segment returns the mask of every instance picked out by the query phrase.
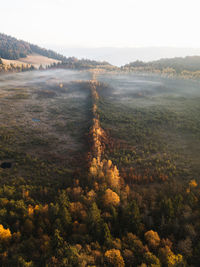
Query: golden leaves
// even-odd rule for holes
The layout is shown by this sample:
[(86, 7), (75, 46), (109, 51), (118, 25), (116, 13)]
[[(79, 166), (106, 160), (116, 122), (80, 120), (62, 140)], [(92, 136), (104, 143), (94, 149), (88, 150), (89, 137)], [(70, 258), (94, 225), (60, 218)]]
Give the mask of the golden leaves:
[(110, 249), (105, 252), (105, 258), (109, 265), (118, 267), (122, 267), (126, 265), (125, 264), (122, 256), (120, 250), (116, 249)]
[(9, 228), (7, 229), (4, 228), (2, 224), (0, 224), (0, 240), (6, 242), (7, 242), (11, 239), (12, 235), (10, 229)]
[(191, 188), (193, 188), (197, 187), (198, 184), (197, 183), (195, 179), (191, 180), (189, 183), (189, 187)]
[(147, 241), (149, 246), (153, 248), (155, 248), (159, 246), (160, 242), (160, 238), (157, 232), (156, 232), (152, 230), (149, 231), (145, 233), (145, 238)]
[(117, 193), (113, 192), (112, 190), (108, 188), (105, 192), (104, 197), (104, 202), (105, 206), (109, 206), (113, 205), (114, 206), (118, 206), (120, 202), (120, 199)]
[(99, 82), (95, 79), (90, 81), (91, 91), (93, 102), (93, 124), (90, 130), (90, 137), (91, 135), (93, 145), (92, 150), (94, 158), (92, 159), (91, 164), (89, 170), (89, 172), (91, 176), (96, 178), (103, 182), (106, 181), (111, 188), (115, 189), (119, 189), (120, 185), (120, 179), (119, 172), (116, 166), (114, 165), (113, 164), (111, 160), (107, 160), (103, 159), (102, 161), (102, 156), (104, 148), (104, 143), (101, 141), (104, 140), (106, 135), (105, 134), (104, 130), (102, 129), (100, 125), (99, 116), (97, 112), (97, 102), (99, 98), (99, 96), (96, 88)]

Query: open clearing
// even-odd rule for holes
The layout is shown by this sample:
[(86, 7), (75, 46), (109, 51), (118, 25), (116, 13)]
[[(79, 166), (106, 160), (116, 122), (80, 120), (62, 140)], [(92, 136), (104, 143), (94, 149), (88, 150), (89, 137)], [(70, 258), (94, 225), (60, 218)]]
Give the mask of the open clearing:
[(177, 178), (183, 180), (196, 179), (200, 178), (200, 116), (200, 83), (196, 81), (189, 81), (174, 79), (162, 78), (157, 76), (128, 74), (115, 74), (117, 75), (104, 74), (99, 77), (100, 81), (106, 84), (105, 88), (99, 91), (101, 98), (99, 106), (99, 112), (102, 126), (109, 134), (112, 139), (110, 147), (107, 152), (107, 157), (111, 159), (119, 166), (125, 177), (131, 176), (132, 182), (147, 182), (155, 180), (162, 181)]
[(43, 72), (35, 71), (27, 73), (10, 74), (1, 76), (0, 101), (0, 113), (1, 127), (0, 132), (1, 136), (0, 141), (0, 145), (1, 149), (0, 156), (1, 161), (11, 160), (15, 167), (10, 170), (10, 176), (17, 175), (36, 180), (37, 172), (35, 162), (44, 168), (44, 177), (48, 179), (63, 177), (77, 169), (81, 164), (87, 150), (85, 134), (88, 132), (89, 126), (90, 107), (89, 102), (89, 91), (84, 88), (84, 80), (89, 79), (89, 74), (83, 72), (63, 71), (47, 71)]
[(17, 60), (14, 60), (2, 59), (3, 63), (7, 65), (11, 64), (20, 65), (20, 66), (25, 64), (32, 65), (36, 68), (39, 68), (40, 64), (41, 65), (44, 67), (50, 65), (54, 63), (57, 63), (61, 61), (57, 60), (43, 56), (42, 56), (38, 54), (31, 54), (24, 58), (21, 58)]

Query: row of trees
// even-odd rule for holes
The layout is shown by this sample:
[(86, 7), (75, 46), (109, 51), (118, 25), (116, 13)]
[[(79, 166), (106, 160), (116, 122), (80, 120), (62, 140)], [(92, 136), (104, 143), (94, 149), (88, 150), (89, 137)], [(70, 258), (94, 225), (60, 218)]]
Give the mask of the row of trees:
[(85, 69), (99, 69), (108, 70), (112, 70), (116, 69), (115, 67), (111, 65), (107, 62), (101, 62), (93, 60), (85, 59), (78, 59), (74, 57), (69, 57), (71, 58), (65, 58), (62, 62), (54, 63), (48, 67), (51, 69), (61, 68), (64, 69), (76, 69), (80, 70)]
[(33, 65), (27, 64), (20, 64), (22, 65), (12, 63), (8, 64), (3, 64), (3, 62), (0, 57), (0, 73), (15, 72), (21, 72), (26, 71), (35, 70), (35, 67)]

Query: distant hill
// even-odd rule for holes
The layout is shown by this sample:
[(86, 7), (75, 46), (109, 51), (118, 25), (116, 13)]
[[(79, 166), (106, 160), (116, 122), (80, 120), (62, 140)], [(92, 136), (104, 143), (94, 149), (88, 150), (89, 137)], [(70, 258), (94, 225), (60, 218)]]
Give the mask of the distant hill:
[(121, 66), (137, 60), (142, 60), (140, 61), (148, 62), (161, 59), (162, 58), (166, 58), (183, 57), (187, 56), (200, 55), (200, 48), (190, 48), (168, 47), (110, 47), (71, 47), (51, 45), (49, 43), (48, 47), (66, 56), (70, 57), (75, 55), (78, 59), (85, 58), (93, 60), (100, 61), (104, 60), (116, 66)]
[(158, 60), (145, 63), (146, 62), (141, 61), (137, 61), (124, 65), (123, 68), (132, 68), (150, 69), (150, 68), (159, 70), (161, 71), (167, 68), (175, 69), (176, 73), (180, 73), (183, 71), (189, 71), (193, 72), (198, 71), (200, 70), (200, 56), (188, 56), (183, 58), (181, 57), (170, 58), (162, 59)]

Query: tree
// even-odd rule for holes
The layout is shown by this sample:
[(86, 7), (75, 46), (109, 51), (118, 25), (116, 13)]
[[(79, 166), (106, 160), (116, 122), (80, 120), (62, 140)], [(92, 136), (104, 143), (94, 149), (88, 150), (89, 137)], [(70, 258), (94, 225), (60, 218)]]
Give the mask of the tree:
[(168, 246), (163, 247), (165, 248), (160, 248), (159, 251), (159, 257), (161, 261), (161, 263), (162, 263), (167, 266), (172, 267), (172, 266), (176, 266), (178, 267), (178, 266), (182, 267), (180, 266), (185, 266), (183, 258), (184, 257), (180, 254), (175, 255)]
[(7, 229), (4, 228), (2, 224), (0, 224), (0, 241), (6, 242), (10, 241), (10, 240), (12, 236), (11, 232), (9, 228)]
[(161, 265), (160, 260), (154, 255), (150, 252), (146, 252), (144, 255), (145, 263), (148, 265), (146, 266), (156, 267), (160, 267)]
[(188, 236), (186, 239), (179, 241), (178, 245), (178, 249), (185, 257), (189, 257), (192, 256), (192, 242), (190, 238)]
[(124, 267), (125, 265), (123, 258), (121, 254), (120, 250), (114, 249), (110, 249), (112, 250), (107, 250), (105, 253), (105, 258), (106, 264), (107, 262), (109, 266)]
[(33, 222), (29, 219), (26, 219), (24, 225), (24, 232), (29, 235), (33, 232), (34, 226)]
[(158, 247), (160, 243), (160, 238), (157, 232), (155, 232), (152, 230), (149, 231), (145, 233), (145, 238), (148, 243), (149, 247), (153, 248), (153, 249)]
[(107, 246), (111, 246), (110, 245), (112, 241), (112, 237), (108, 226), (107, 223), (104, 223), (103, 226), (103, 230), (104, 242)]
[(197, 183), (195, 179), (191, 180), (190, 180), (189, 184), (189, 188), (192, 189), (192, 188), (196, 188), (198, 184)]
[(57, 228), (54, 233), (53, 240), (53, 248), (56, 253), (56, 257), (57, 256), (59, 257), (63, 255), (64, 249), (64, 240), (62, 236), (61, 237), (60, 232)]
[(70, 228), (72, 221), (71, 215), (69, 211), (65, 206), (63, 209), (60, 209), (59, 214), (61, 218), (61, 222), (63, 225), (65, 230), (68, 230)]
[(97, 203), (93, 203), (91, 208), (89, 212), (89, 221), (88, 219), (89, 225), (90, 230), (91, 228), (92, 236), (94, 237), (96, 236), (98, 240), (101, 236), (101, 224), (102, 226), (101, 212), (98, 208), (96, 204)]
[(105, 206), (109, 206), (113, 205), (114, 206), (118, 206), (120, 202), (120, 199), (118, 195), (110, 189), (108, 188), (105, 193), (104, 196), (104, 202)]

